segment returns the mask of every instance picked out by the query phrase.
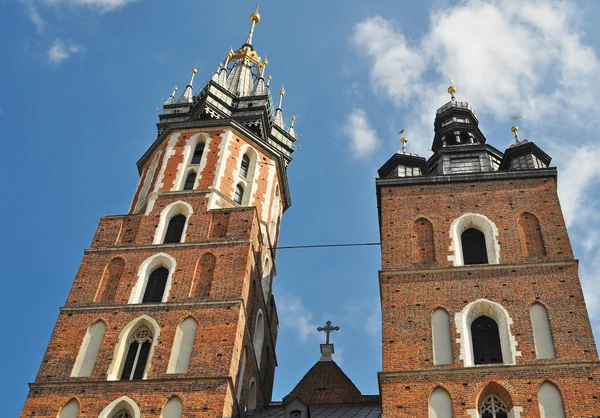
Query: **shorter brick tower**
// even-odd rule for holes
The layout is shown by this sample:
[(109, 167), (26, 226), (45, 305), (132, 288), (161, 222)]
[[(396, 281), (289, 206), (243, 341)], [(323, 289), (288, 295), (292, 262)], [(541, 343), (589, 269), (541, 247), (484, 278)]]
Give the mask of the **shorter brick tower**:
[(286, 173), (295, 140), (293, 124), (286, 129), (282, 115), (282, 91), (275, 111), (264, 75), (267, 62), (260, 59), (252, 44), (254, 29), (260, 18), (258, 11), (250, 16), (252, 26), (247, 40), (238, 50), (229, 52), (223, 64), (200, 91), (194, 92), (193, 83), (196, 69), (181, 96), (175, 99), (177, 88), (164, 104), (156, 139), (138, 163), (141, 178), (128, 214), (102, 217), (92, 244), (86, 251), (65, 305), (62, 307), (39, 372), (23, 408), (22, 417), (72, 418), (221, 417), (241, 416), (261, 409), (270, 402), (276, 361), (275, 350), (278, 328), (276, 306), (271, 292), (275, 269), (275, 251), (282, 213), (291, 205)]
[(429, 160), (404, 152), (396, 154), (381, 168), (376, 182), (382, 250), (380, 281), (383, 330), (382, 340), (383, 370), (379, 375), (383, 414), (387, 417), (483, 418), (530, 417), (560, 418), (597, 416), (600, 412), (600, 365), (578, 275), (578, 262), (574, 258), (556, 190), (557, 170), (549, 167), (550, 157), (532, 142), (521, 140), (514, 126), (515, 143), (503, 153), (487, 144), (476, 115), (467, 103), (455, 100), (455, 88), (451, 87), (452, 100), (436, 111), (433, 155)]

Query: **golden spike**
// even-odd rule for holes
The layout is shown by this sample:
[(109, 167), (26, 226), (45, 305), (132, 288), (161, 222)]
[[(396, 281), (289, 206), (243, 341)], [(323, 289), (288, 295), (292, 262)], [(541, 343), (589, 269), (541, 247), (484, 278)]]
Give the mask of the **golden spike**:
[(250, 15), (250, 21), (254, 23), (259, 23), (261, 18), (259, 12), (259, 4), (257, 1), (256, 5), (256, 9), (254, 13)]

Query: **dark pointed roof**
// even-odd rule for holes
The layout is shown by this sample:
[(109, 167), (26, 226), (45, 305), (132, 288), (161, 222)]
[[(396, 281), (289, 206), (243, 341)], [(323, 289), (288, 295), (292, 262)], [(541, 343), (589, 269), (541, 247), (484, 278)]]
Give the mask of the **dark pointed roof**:
[(291, 392), (283, 399), (284, 403), (297, 397), (307, 404), (333, 404), (371, 402), (377, 401), (377, 397), (369, 396), (363, 396), (350, 379), (334, 361), (319, 361), (312, 367)]

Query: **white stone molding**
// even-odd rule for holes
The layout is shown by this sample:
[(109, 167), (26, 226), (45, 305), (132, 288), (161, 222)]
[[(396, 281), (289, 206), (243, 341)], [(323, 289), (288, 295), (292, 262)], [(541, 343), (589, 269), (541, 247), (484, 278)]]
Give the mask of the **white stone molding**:
[(177, 373), (186, 373), (188, 370), (195, 341), (197, 326), (197, 321), (192, 317), (188, 317), (180, 323), (177, 329), (171, 352), (170, 360), (167, 371), (168, 374)]
[(452, 240), (449, 250), (450, 254), (447, 259), (453, 262), (453, 266), (460, 266), (464, 265), (463, 253), (462, 249), (461, 236), (464, 231), (471, 228), (478, 230), (484, 234), (486, 245), (488, 260), (489, 264), (500, 264), (500, 246), (498, 242), (498, 237), (499, 233), (498, 229), (494, 223), (484, 215), (472, 213), (466, 213), (453, 221), (450, 228), (449, 235)]
[[(241, 206), (252, 206), (254, 199), (253, 197), (257, 187), (257, 183), (255, 180), (260, 171), (260, 168), (258, 162), (258, 153), (254, 148), (247, 144), (243, 144), (240, 148), (240, 152), (236, 161), (236, 167), (232, 175), (232, 178), (237, 179), (235, 185), (241, 184), (244, 190), (244, 193)], [(249, 165), (246, 178), (240, 174), (240, 166), (244, 155), (249, 156)], [(235, 192), (235, 186), (234, 188), (234, 194)]]
[(73, 398), (62, 407), (57, 417), (58, 418), (78, 418), (80, 410), (80, 405), (77, 399)]
[(236, 398), (238, 403), (241, 397), (243, 385), (243, 379), (245, 371), (247, 358), (247, 349), (244, 345), (242, 348), (242, 357), (240, 369), (238, 375), (237, 381)]
[(71, 377), (88, 377), (92, 375), (92, 372), (96, 362), (97, 356), (101, 346), (106, 328), (105, 321), (99, 320), (88, 328), (85, 335), (71, 373)]
[(540, 417), (543, 418), (565, 418), (564, 406), (561, 394), (558, 388), (552, 383), (546, 380), (540, 387), (538, 391), (538, 397)]
[[(188, 175), (192, 171), (196, 171), (196, 178), (194, 186), (195, 190), (202, 175), (202, 172), (207, 163), (207, 156), (209, 145), (211, 139), (209, 135), (205, 133), (199, 133), (191, 136), (185, 143), (182, 159), (178, 166), (177, 177), (171, 190), (176, 191), (183, 190), (184, 185)], [(201, 143), (204, 143), (204, 151), (200, 163), (191, 165), (191, 163), (196, 146)]]
[(261, 281), (261, 285), (263, 293), (265, 304), (267, 304), (271, 285), (271, 267), (270, 260), (267, 256), (263, 265), (263, 273)]
[(471, 324), (478, 318), (482, 316), (486, 316), (492, 319), (497, 323), (499, 332), (503, 362), (506, 365), (512, 365), (516, 364), (516, 357), (521, 356), (521, 352), (517, 351), (517, 342), (511, 332), (510, 327), (513, 321), (504, 307), (497, 303), (484, 299), (480, 299), (466, 305), (462, 311), (455, 314), (455, 324), (460, 336), (457, 340), (460, 348), (460, 360), (462, 360), (465, 367), (476, 367), (474, 360), (471, 331)]
[(163, 160), (153, 192), (159, 192), (164, 186), (164, 180), (165, 172), (169, 162), (170, 158), (175, 155), (176, 151), (175, 147), (179, 139), (181, 132), (172, 133), (168, 142)]
[(141, 418), (141, 413), (137, 405), (132, 399), (127, 396), (122, 396), (122, 397), (112, 402), (101, 412), (98, 418), (111, 418), (115, 414), (123, 409), (128, 411), (133, 418)]
[[(142, 379), (146, 378), (147, 374), (151, 367), (153, 353), (158, 341), (160, 333), (160, 328), (157, 321), (145, 314), (133, 320), (123, 328), (116, 342), (112, 361), (108, 368), (107, 377), (107, 381), (114, 381), (119, 380), (121, 372), (122, 371), (129, 346), (129, 339), (139, 328), (144, 326), (151, 330), (152, 334), (152, 343)], [(101, 414), (99, 418), (104, 416)]]
[(183, 402), (179, 397), (175, 396), (169, 400), (164, 406), (161, 414), (161, 418), (181, 418), (183, 411)]
[(531, 320), (537, 359), (551, 359), (556, 358), (556, 354), (550, 323), (546, 307), (538, 302), (531, 305), (530, 310), (530, 318)]
[(436, 365), (444, 365), (453, 364), (452, 347), (452, 341), (450, 321), (450, 316), (446, 310), (442, 308), (437, 308), (432, 314), (431, 322), (432, 334), (433, 364)]
[[(214, 190), (220, 191), (223, 179), (224, 179), (227, 162), (231, 154), (229, 147), (230, 142), (233, 140), (233, 133), (231, 129), (227, 129), (221, 136), (221, 141), (219, 147), (219, 156), (215, 171), (215, 178), (213, 186)], [(208, 197), (208, 209), (220, 209), (221, 207), (218, 203), (220, 199), (218, 193), (212, 192)]]
[(262, 349), (264, 341), (265, 335), (265, 324), (264, 315), (262, 309), (259, 309), (256, 317), (254, 333), (253, 345), (255, 353), (257, 364), (257, 369), (260, 369), (261, 358), (262, 354)]
[(184, 244), (190, 217), (193, 213), (193, 208), (189, 203), (182, 201), (176, 201), (165, 207), (161, 213), (159, 223), (155, 231), (153, 243), (154, 245), (163, 244), (169, 222), (174, 216), (183, 215), (186, 217), (186, 221), (183, 230), (180, 242)]
[(437, 387), (431, 394), (429, 400), (429, 418), (452, 418), (452, 402), (449, 393), (445, 389), (441, 387)]
[[(143, 178), (143, 184), (138, 196), (135, 208), (133, 213), (137, 213), (141, 208), (147, 197), (149, 189), (152, 183), (161, 154), (159, 151), (155, 156), (148, 168), (145, 172), (143, 177), (139, 179), (141, 183)], [(133, 199), (131, 205), (133, 207)]]
[(256, 381), (254, 377), (252, 377), (249, 383), (247, 401), (247, 409), (249, 412), (255, 410), (257, 405), (257, 396)]
[(143, 297), (150, 274), (157, 268), (164, 267), (168, 269), (169, 273), (162, 298), (162, 302), (167, 302), (172, 282), (172, 277), (176, 268), (176, 262), (173, 257), (165, 253), (159, 253), (146, 259), (139, 267), (137, 281), (130, 294), (129, 304), (135, 304), (142, 303)]

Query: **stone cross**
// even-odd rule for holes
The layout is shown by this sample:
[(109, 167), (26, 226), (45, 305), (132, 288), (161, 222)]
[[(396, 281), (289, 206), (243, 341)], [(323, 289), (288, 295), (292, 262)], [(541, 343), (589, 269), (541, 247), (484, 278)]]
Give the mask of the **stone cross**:
[(326, 332), (326, 344), (329, 344), (330, 337), (330, 333), (334, 331), (337, 331), (341, 328), (338, 326), (331, 326), (331, 321), (327, 321), (325, 327), (319, 327), (316, 329), (320, 332)]

